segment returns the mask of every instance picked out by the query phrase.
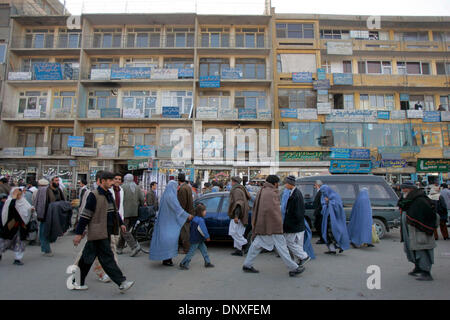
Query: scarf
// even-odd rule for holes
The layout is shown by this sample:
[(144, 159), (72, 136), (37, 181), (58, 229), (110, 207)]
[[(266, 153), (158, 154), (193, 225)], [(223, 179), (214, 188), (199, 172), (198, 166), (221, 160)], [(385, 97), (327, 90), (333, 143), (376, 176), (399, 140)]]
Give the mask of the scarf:
[[(22, 219), (25, 224), (28, 224), (29, 221), (31, 216), (31, 206), (28, 202), (24, 197), (23, 194), (20, 199), (16, 201), (15, 207)], [(12, 196), (15, 190), (20, 189), (16, 187), (12, 189), (8, 198), (3, 207), (2, 212), (2, 224), (3, 226), (7, 223), (9, 210), (9, 207), (13, 199)]]
[(118, 211), (120, 208), (120, 187), (113, 186), (113, 188), (115, 195), (115, 197), (116, 207)]
[(126, 174), (124, 177), (124, 182), (123, 187), (128, 186), (133, 193), (135, 192), (137, 184), (136, 186), (136, 183), (134, 181), (133, 175), (129, 174)]

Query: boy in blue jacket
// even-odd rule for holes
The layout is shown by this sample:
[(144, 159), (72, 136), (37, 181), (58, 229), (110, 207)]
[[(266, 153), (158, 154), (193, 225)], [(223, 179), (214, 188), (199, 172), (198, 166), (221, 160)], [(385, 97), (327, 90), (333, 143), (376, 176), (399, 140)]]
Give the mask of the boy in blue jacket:
[(189, 269), (189, 264), (197, 249), (198, 248), (203, 256), (205, 263), (205, 267), (208, 268), (215, 267), (210, 261), (205, 243), (205, 241), (210, 241), (210, 237), (206, 226), (204, 218), (206, 215), (206, 207), (200, 202), (195, 209), (195, 216), (191, 222), (190, 231), (190, 241), (191, 245), (189, 250), (185, 257), (180, 264), (180, 269), (187, 270)]

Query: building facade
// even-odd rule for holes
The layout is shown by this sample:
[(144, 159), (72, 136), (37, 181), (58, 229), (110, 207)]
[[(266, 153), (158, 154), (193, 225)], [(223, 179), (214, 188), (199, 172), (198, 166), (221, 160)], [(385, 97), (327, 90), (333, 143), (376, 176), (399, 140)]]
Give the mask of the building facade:
[[(449, 135), (450, 17), (383, 17), (375, 29), (366, 23), (369, 17), (320, 15), (278, 14), (272, 13), (258, 16), (177, 14), (83, 14), (78, 30), (68, 26), (66, 16), (56, 16), (51, 18), (16, 16), (11, 21), (12, 34), (6, 56), (8, 78), (3, 85), (3, 110), (1, 116), (1, 173), (29, 179), (58, 174), (66, 184), (73, 184), (81, 177), (92, 179), (97, 170), (106, 169), (122, 173), (133, 172), (147, 189), (151, 181), (158, 180), (162, 189), (171, 176), (183, 169), (194, 182), (203, 182), (213, 179), (225, 180), (236, 173), (246, 180), (263, 179), (270, 171), (268, 165), (257, 161), (221, 161), (220, 157), (228, 156), (244, 160), (261, 159), (260, 151), (276, 152), (280, 162), (279, 174), (300, 176), (335, 173), (368, 173), (382, 175), (392, 182), (400, 182), (404, 179), (448, 179)], [(173, 132), (183, 132), (173, 140)]]

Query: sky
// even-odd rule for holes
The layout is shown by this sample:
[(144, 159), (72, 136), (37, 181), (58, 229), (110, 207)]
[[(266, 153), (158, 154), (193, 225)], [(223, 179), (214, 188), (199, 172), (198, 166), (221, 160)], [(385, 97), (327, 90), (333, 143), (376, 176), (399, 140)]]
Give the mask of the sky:
[[(265, 0), (64, 0), (60, 0), (74, 16), (83, 13), (159, 13), (196, 12), (200, 14), (263, 14)], [(306, 13), (329, 14), (367, 15), (422, 16), (450, 16), (450, 0), (378, 0), (374, 1), (358, 0), (316, 0), (312, 1), (296, 0), (271, 0), (276, 13)]]

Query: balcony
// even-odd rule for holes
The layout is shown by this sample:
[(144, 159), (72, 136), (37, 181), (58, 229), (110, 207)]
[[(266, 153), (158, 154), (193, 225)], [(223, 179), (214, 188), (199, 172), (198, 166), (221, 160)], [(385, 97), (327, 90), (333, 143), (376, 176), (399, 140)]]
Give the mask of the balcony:
[(72, 35), (62, 34), (56, 37), (52, 34), (35, 34), (33, 35), (28, 35), (24, 37), (12, 37), (11, 44), (11, 51), (20, 56), (33, 54), (44, 55), (60, 55), (64, 56), (75, 55), (79, 56), (81, 45), (81, 34)]
[(33, 67), (32, 71), (10, 72), (8, 74), (8, 84), (17, 87), (25, 86), (38, 87), (52, 86), (56, 85), (63, 86), (75, 86), (79, 77), (79, 68), (73, 68), (71, 63), (35, 63)]
[(226, 34), (226, 36), (220, 35), (219, 34), (215, 36), (205, 37), (201, 35), (198, 38), (198, 54), (216, 54), (220, 52), (222, 54), (237, 54), (241, 53), (258, 55), (259, 54), (267, 55), (270, 51), (271, 47), (269, 39), (266, 33), (263, 38), (254, 38), (253, 41), (247, 40), (244, 41), (243, 38)]
[(53, 110), (50, 112), (44, 112), (37, 109), (33, 110), (25, 110), (24, 113), (15, 113), (15, 111), (4, 110), (2, 114), (2, 120), (7, 121), (24, 122), (34, 122), (32, 121), (40, 122), (43, 120), (50, 120), (58, 122), (74, 122), (75, 116), (71, 109), (62, 108), (58, 110)]
[(448, 87), (448, 80), (446, 76), (426, 75), (379, 75), (357, 74), (353, 74), (353, 86), (368, 87), (388, 88), (392, 87), (396, 87), (439, 88)]

